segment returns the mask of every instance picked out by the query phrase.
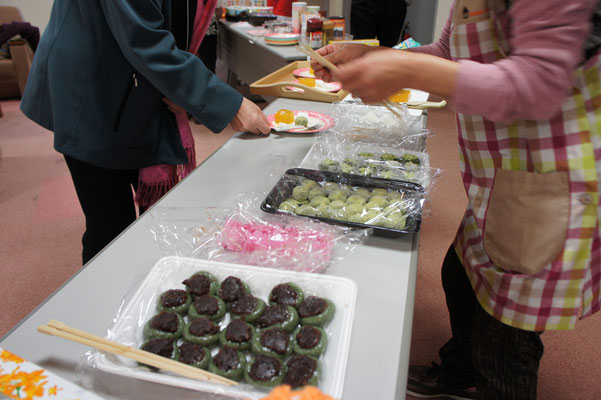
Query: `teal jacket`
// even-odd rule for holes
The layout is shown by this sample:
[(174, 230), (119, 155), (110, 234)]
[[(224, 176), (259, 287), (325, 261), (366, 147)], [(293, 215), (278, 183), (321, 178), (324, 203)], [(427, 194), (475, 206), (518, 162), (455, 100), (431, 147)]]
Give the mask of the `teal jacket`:
[(170, 0), (55, 0), (49, 22), (36, 52), (21, 106), (22, 111), (35, 122), (54, 132), (54, 147), (58, 152), (99, 167), (115, 169), (134, 169), (162, 163), (173, 164), (185, 163), (187, 159), (177, 129), (174, 116), (161, 101), (162, 97), (167, 97), (184, 108), (214, 133), (223, 130), (236, 114), (242, 102), (242, 96), (210, 72), (199, 58), (177, 48), (175, 40), (170, 31)]

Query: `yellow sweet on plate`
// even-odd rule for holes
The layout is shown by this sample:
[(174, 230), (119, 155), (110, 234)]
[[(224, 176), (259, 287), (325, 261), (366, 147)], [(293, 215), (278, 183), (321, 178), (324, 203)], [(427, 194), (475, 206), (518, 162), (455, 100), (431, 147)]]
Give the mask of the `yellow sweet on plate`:
[(310, 87), (314, 87), (316, 86), (316, 82), (315, 78), (308, 78), (300, 77), (298, 80), (299, 83)]
[(314, 71), (311, 66), (310, 68), (309, 66), (309, 72), (311, 76), (315, 76)]
[(404, 89), (388, 97), (389, 100), (395, 102), (407, 102), (409, 98), (410, 91), (405, 89)]
[(274, 121), (279, 124), (282, 123), (289, 124), (293, 124), (295, 119), (294, 113), (292, 111), (285, 109), (281, 109), (276, 113), (274, 117)]

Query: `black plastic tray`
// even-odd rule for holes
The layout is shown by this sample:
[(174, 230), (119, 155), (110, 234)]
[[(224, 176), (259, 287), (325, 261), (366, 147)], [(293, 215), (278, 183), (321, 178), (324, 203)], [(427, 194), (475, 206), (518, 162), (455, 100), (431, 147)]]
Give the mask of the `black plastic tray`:
[[(424, 193), (423, 187), (414, 183), (399, 181), (394, 181), (349, 174), (328, 172), (308, 169), (295, 168), (287, 170), (262, 203), (260, 208), (266, 212), (274, 214), (282, 214), (315, 219), (334, 224), (365, 229), (369, 228), (373, 229), (374, 235), (388, 237), (397, 238), (407, 234), (413, 234), (419, 231), (421, 223), (421, 208), (423, 203)], [(404, 197), (415, 199), (417, 210), (415, 210), (407, 217), (405, 229), (400, 230), (321, 217), (312, 217), (294, 214), (278, 210), (279, 203), (290, 198), (293, 190), (305, 177), (320, 182), (333, 182), (350, 185), (354, 187), (375, 188), (383, 188), (404, 193)]]

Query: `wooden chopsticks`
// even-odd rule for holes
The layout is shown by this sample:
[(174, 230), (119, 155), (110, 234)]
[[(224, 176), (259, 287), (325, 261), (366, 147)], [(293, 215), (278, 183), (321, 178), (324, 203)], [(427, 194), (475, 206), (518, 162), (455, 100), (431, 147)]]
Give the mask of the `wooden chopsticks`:
[[(308, 44), (298, 45), (297, 49), (302, 52), (311, 57), (321, 65), (327, 68), (332, 72), (337, 72), (339, 68), (311, 48)], [(405, 102), (406, 106), (413, 109), (441, 108), (446, 106), (447, 102), (443, 100), (439, 102), (429, 102), (425, 101), (421, 102)], [(402, 120), (402, 115), (394, 109), (399, 107), (399, 104), (386, 99), (381, 104), (384, 106), (396, 116)]]
[(215, 374), (155, 354), (118, 343), (71, 327), (59, 321), (54, 320), (50, 320), (47, 325), (41, 325), (36, 329), (40, 332), (48, 335), (55, 336), (82, 344), (110, 353), (132, 359), (141, 363), (178, 374), (189, 378), (223, 384), (229, 386), (238, 385), (238, 383)]
[(297, 46), (297, 49), (302, 52), (311, 57), (321, 65), (327, 68), (332, 72), (338, 72), (338, 67), (336, 66), (311, 48), (307, 43), (301, 46)]

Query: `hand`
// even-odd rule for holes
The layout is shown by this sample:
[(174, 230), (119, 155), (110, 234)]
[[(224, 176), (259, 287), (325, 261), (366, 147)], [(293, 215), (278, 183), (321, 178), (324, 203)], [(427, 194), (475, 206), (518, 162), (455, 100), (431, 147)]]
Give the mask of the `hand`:
[(379, 102), (401, 89), (408, 87), (425, 91), (446, 98), (451, 97), (455, 90), (457, 76), (459, 71), (459, 63), (430, 55), (413, 52), (388, 49), (369, 53), (340, 67), (338, 73), (334, 76), (342, 85), (346, 89), (367, 103)]
[(186, 112), (186, 110), (175, 103), (166, 97), (163, 97), (162, 101), (173, 114), (177, 114), (182, 112)]
[[(374, 46), (368, 46), (363, 44), (353, 43), (333, 43), (319, 49), (316, 52), (323, 56), (335, 65), (339, 65), (347, 63), (355, 59), (360, 57), (369, 52), (381, 49), (380, 47)], [(329, 70), (313, 60), (311, 62), (311, 68), (314, 70), (315, 76), (327, 82), (333, 81)]]
[(271, 132), (271, 127), (268, 119), (256, 104), (245, 98), (244, 97), (242, 103), (238, 112), (231, 122), (230, 124), (236, 132), (248, 132), (258, 136), (262, 134), (267, 135)]

